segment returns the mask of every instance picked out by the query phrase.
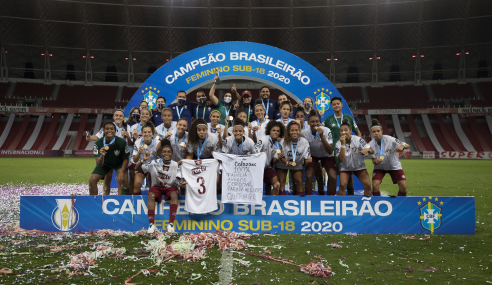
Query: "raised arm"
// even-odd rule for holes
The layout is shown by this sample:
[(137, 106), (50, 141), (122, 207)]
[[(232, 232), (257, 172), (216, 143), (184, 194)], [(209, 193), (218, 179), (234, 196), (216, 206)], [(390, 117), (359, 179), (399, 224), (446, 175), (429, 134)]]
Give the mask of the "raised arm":
[(213, 105), (217, 106), (217, 105), (219, 101), (217, 96), (215, 96), (216, 83), (215, 85), (215, 82), (210, 90), (209, 94), (211, 101)]

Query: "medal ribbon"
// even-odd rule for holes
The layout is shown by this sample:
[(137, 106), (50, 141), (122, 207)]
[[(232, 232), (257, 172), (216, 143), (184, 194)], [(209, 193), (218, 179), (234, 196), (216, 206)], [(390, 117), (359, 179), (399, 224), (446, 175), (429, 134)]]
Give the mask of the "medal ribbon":
[[(234, 143), (236, 147), (236, 154), (241, 155), (243, 155), (243, 138), (245, 137), (241, 138), (241, 140), (240, 149), (237, 145), (237, 143), (234, 139)], [(238, 151), (239, 149), (239, 153)]]
[(104, 137), (103, 141), (103, 145), (104, 147), (112, 144), (115, 142), (116, 136), (115, 136), (112, 141), (108, 144), (106, 144), (106, 137)]
[(184, 109), (184, 106), (181, 107), (181, 109), (180, 111), (178, 106), (176, 106), (176, 110), (178, 117), (179, 120), (181, 117), (181, 115)]
[(274, 149), (278, 150), (280, 148), (279, 145), (278, 141), (276, 139), (276, 143), (274, 144), (272, 140), (271, 136), (269, 136), (269, 139), (272, 144), (274, 148)]
[[(204, 106), (203, 109), (203, 117), (202, 117), (204, 120), (205, 116), (206, 106)], [(201, 106), (197, 106), (196, 113), (196, 118), (198, 118), (198, 110), (200, 107)]]
[(113, 123), (115, 126), (118, 132), (119, 130), (120, 134), (122, 130), (125, 131), (125, 130), (122, 126), (121, 128), (117, 126), (117, 125), (114, 121)]
[(379, 149), (380, 156), (384, 156), (384, 150), (383, 141), (383, 137), (381, 137), (381, 147)]
[(198, 142), (197, 151), (197, 159), (200, 160), (201, 155), (205, 146), (206, 142), (208, 138), (208, 133), (207, 135), (203, 143), (203, 145), (202, 143), (200, 148), (200, 142)]
[[(340, 124), (342, 123), (340, 123), (339, 125), (338, 120), (336, 116), (336, 114), (333, 115), (337, 124), (340, 130)], [(343, 121), (343, 115), (344, 115), (342, 112), (341, 118), (341, 122)]]
[(296, 144), (295, 151), (294, 149), (292, 140), (291, 143), (291, 149), (293, 158), (293, 162), (295, 162), (296, 158), (297, 150), (299, 142), (299, 138), (298, 141)]
[(266, 112), (266, 116), (268, 116), (269, 106), (269, 98), (267, 102), (267, 106), (266, 108), (264, 102), (262, 99), (262, 103), (264, 108)]

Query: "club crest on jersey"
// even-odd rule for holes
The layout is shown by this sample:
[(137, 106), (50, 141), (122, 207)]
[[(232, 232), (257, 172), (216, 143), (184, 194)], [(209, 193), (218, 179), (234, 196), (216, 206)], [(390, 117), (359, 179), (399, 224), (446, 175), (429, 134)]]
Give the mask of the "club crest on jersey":
[(144, 88), (146, 89), (142, 90), (143, 96), (144, 101), (146, 101), (148, 105), (149, 109), (153, 109), (157, 107), (157, 102), (156, 102), (158, 95), (160, 92), (156, 87), (152, 87), (150, 86)]
[(199, 167), (191, 169), (192, 174), (195, 175), (201, 174), (202, 172), (206, 171), (206, 167), (202, 166), (200, 167)]
[(77, 224), (79, 220), (79, 214), (77, 210), (74, 205), (75, 199), (72, 202), (72, 199), (55, 199), (57, 205), (54, 209), (51, 215), (51, 220), (54, 227), (60, 231), (69, 231), (73, 229)]
[[(292, 151), (288, 151), (287, 154), (287, 156), (292, 156)], [(296, 157), (301, 155), (298, 151), (296, 154)]]
[(93, 154), (96, 155), (98, 154), (98, 150), (97, 145), (94, 144), (93, 150)]
[(195, 161), (195, 165), (201, 165), (202, 163), (202, 161), (200, 160), (195, 160), (194, 163)]
[(440, 227), (442, 223), (442, 208), (438, 206), (438, 204), (442, 206), (443, 202), (439, 202), (437, 196), (436, 198), (428, 197), (428, 199), (424, 197), (422, 200), (417, 203), (424, 206), (420, 208), (420, 216), (421, 226), (425, 229), (429, 230), (432, 233)]
[(114, 152), (115, 156), (118, 156), (120, 154), (120, 150), (115, 150)]
[(164, 166), (162, 167), (163, 171), (167, 171), (165, 172), (169, 171), (170, 167), (168, 166)]
[(315, 105), (316, 103), (316, 108), (320, 111), (324, 112), (328, 110), (329, 110), (331, 99), (330, 95), (333, 93), (327, 89), (329, 88), (321, 88), (314, 92), (316, 100)]

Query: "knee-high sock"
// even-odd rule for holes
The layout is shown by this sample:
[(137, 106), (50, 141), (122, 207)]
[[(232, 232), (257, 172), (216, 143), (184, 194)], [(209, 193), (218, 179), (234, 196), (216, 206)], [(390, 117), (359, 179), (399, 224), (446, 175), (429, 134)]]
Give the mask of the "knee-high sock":
[(373, 192), (373, 196), (381, 196), (381, 192), (379, 191), (377, 192)]
[(177, 204), (171, 204), (170, 206), (170, 210), (169, 223), (171, 224), (173, 223), (175, 219), (178, 206)]
[(354, 195), (354, 188), (352, 187), (347, 187), (348, 196), (349, 195)]
[(148, 210), (148, 213), (149, 223), (154, 224), (155, 210)]
[(399, 191), (397, 196), (407, 196), (407, 194), (408, 193), (404, 192)]

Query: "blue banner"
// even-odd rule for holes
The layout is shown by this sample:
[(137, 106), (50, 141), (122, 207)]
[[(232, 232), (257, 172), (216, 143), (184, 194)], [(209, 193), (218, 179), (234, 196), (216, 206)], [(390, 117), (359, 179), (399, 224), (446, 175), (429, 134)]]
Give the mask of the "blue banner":
[[(180, 196), (179, 205), (174, 227), (177, 232), (197, 232), (223, 230), (252, 233), (270, 232), (275, 233), (311, 233), (340, 234), (346, 233), (375, 234), (475, 234), (475, 197), (375, 197), (353, 196), (348, 197), (328, 196), (264, 196), (262, 205), (222, 204), (219, 199), (217, 211), (207, 214), (192, 214), (184, 211), (184, 197)], [(135, 231), (148, 227), (147, 204), (147, 196), (75, 196), (73, 200), (68, 196), (21, 196), (20, 207), (20, 227), (27, 230), (35, 229), (49, 232), (62, 231), (68, 232), (104, 229)], [(168, 222), (169, 214), (169, 203), (156, 204), (155, 224), (165, 231)]]

